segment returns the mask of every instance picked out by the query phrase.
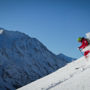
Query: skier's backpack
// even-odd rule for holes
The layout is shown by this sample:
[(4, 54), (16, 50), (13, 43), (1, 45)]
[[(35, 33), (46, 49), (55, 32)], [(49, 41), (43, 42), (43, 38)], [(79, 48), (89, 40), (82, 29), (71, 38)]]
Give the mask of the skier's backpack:
[(87, 39), (89, 46), (90, 44), (90, 32), (89, 32), (87, 33), (86, 34), (86, 41)]
[(90, 44), (90, 39), (86, 38), (86, 39), (88, 43), (89, 46)]

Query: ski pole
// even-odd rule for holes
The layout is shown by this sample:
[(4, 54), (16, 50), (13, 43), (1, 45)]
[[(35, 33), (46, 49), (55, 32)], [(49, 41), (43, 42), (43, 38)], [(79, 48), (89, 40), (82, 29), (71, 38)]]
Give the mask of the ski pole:
[(81, 49), (78, 50), (81, 52), (82, 56), (83, 54), (83, 52), (82, 54)]

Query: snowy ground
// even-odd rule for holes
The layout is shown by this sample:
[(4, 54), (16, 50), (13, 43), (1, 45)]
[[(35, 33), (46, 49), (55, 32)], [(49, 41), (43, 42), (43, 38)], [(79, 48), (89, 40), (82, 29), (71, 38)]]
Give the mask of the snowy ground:
[(87, 60), (86, 58), (85, 60), (85, 57), (81, 57), (81, 58), (71, 63), (70, 63), (64, 67), (49, 75), (43, 78), (31, 83), (32, 84), (29, 84), (17, 90), (90, 90), (90, 55)]

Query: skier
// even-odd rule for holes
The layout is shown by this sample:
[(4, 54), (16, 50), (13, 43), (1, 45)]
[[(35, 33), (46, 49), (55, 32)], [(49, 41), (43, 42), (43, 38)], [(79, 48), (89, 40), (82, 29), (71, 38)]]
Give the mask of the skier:
[(84, 56), (87, 58), (88, 53), (90, 53), (90, 49), (89, 49), (87, 48), (89, 45), (89, 48), (90, 48), (90, 46), (89, 44), (87, 39), (83, 37), (79, 37), (78, 40), (79, 43), (80, 41), (82, 45), (79, 47), (78, 46), (79, 51), (81, 48), (84, 53)]

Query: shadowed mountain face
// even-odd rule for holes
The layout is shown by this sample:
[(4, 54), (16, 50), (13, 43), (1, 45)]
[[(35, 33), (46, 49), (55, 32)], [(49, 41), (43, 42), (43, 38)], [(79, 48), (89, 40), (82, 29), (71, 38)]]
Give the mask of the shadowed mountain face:
[(71, 62), (75, 60), (76, 60), (76, 58), (72, 58), (65, 55), (61, 53), (62, 54), (57, 55), (58, 58), (63, 60), (66, 61), (67, 61), (67, 63)]
[(40, 78), (53, 72), (59, 68), (63, 67), (68, 62), (59, 58), (57, 58), (57, 56), (51, 52), (39, 41), (35, 38), (32, 38), (27, 35), (26, 34), (15, 31), (8, 31), (1, 28), (0, 31), (0, 89), (5, 90), (13, 90), (27, 84)]

